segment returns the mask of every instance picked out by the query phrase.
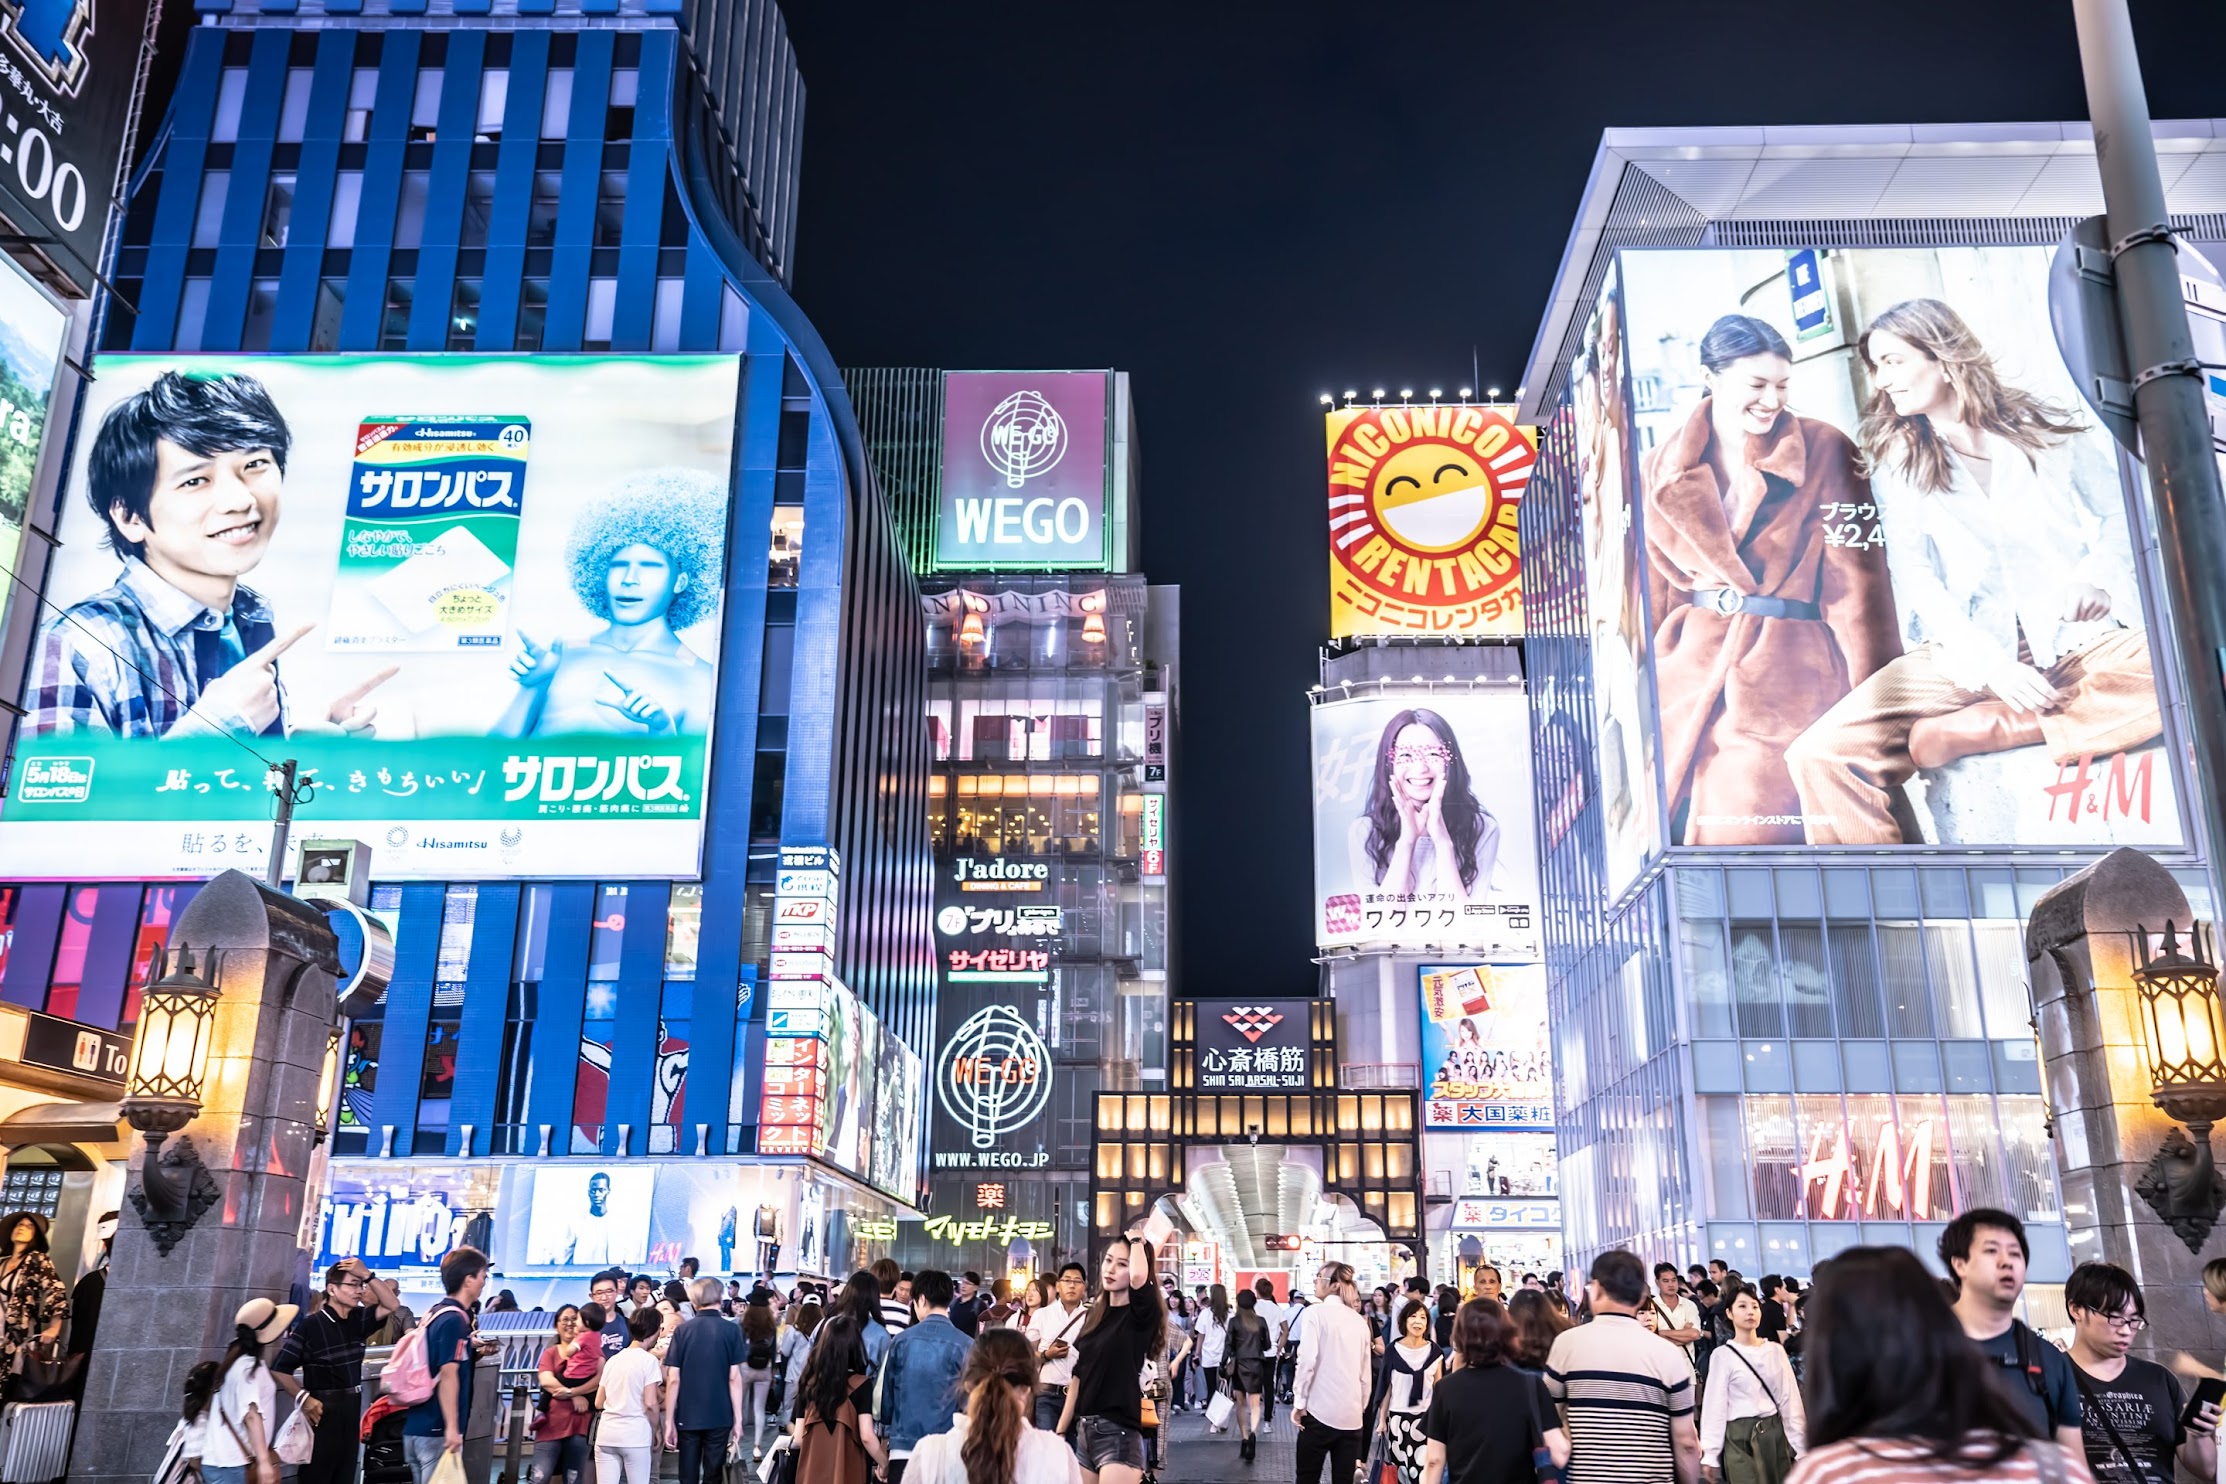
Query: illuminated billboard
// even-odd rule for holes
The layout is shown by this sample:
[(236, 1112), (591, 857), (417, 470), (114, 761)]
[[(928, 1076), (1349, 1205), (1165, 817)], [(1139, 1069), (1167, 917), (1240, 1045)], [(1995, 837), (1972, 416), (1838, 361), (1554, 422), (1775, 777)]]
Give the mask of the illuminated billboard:
[(1517, 690), (1479, 691), (1450, 685), (1319, 704), (1312, 709), (1316, 938), (1323, 948), (1460, 946), (1489, 957), (1534, 958), (1539, 952), (1538, 893), (1526, 700)]
[[(48, 411), (68, 330), (68, 316), (9, 261), (0, 261), (0, 349), (0, 572), (15, 572), (28, 501), (40, 455)], [(0, 593), (0, 607), (12, 598), (12, 593)]]
[(2180, 796), (2165, 732), (2118, 449), (2086, 409), (2055, 345), (2047, 302), (2051, 249), (2036, 247), (1913, 249), (1625, 251), (1619, 261), (1627, 327), (1629, 429), (1640, 499), (1669, 844), (1710, 846), (2175, 845), (2183, 838)]
[(300, 823), (372, 844), (380, 879), (694, 875), (698, 865), (715, 686), (738, 367), (734, 357), (197, 357), (113, 355), (88, 388), (46, 596), (54, 606), (33, 650), (14, 783), (0, 812), (0, 851), (21, 876), (205, 875), (229, 867), (261, 871), (271, 834), (262, 760), (293, 756), (316, 787)]
[(1518, 427), (1493, 407), (1429, 405), (1333, 408), (1326, 420), (1332, 635), (1522, 635), (1523, 625), (1516, 510), (1536, 460), (1536, 431)]
[(940, 490), (935, 559), (940, 568), (976, 570), (1009, 567), (1105, 570), (1109, 564), (1106, 517), (1112, 375), (1107, 372), (968, 372), (945, 373)]
[(1421, 1051), (1426, 1085), (1425, 1128), (1477, 1132), (1550, 1131), (1554, 1126), (1551, 1052), (1548, 1044), (1546, 975), (1542, 965), (1473, 965), (1425, 966), (1419, 971)]
[[(1621, 892), (1661, 847), (1655, 721), (1651, 677), (1644, 664), (1648, 636), (1637, 531), (1627, 478), (1628, 423), (1623, 374), (1622, 304), (1618, 280), (1612, 268), (1597, 301), (1570, 376), (1573, 430), (1577, 444), (1587, 629), (1592, 655), (1592, 698), (1607, 883), (1611, 895)], [(1559, 814), (1549, 814), (1549, 825), (1559, 827)]]

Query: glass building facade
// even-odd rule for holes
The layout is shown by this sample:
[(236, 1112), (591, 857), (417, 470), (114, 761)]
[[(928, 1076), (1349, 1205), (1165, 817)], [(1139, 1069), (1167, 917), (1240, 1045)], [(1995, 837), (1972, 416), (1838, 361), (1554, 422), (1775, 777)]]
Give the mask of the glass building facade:
[[(2107, 848), (1643, 846), (1660, 793), (1652, 751), (1659, 734), (1652, 698), (1617, 657), (1617, 602), (1630, 570), (1587, 573), (1587, 552), (1613, 549), (1614, 481), (1637, 480), (1645, 426), (1600, 432), (1606, 397), (1625, 395), (1616, 358), (1618, 252), (1635, 248), (1739, 248), (1790, 261), (1840, 249), (2056, 243), (2094, 194), (2092, 158), (2066, 159), (2048, 191), (2004, 166), (2007, 147), (1944, 130), (1887, 140), (1811, 130), (1795, 142), (1706, 130), (1617, 131), (1604, 148), (1526, 377), (1525, 409), (1541, 425), (1541, 459), (1521, 509), (1530, 696), (1556, 1071), (1564, 1230), (1574, 1268), (1618, 1245), (1682, 1264), (1720, 1258), (1746, 1274), (1808, 1274), (1815, 1263), (1855, 1243), (1903, 1243), (1934, 1263), (1938, 1233), (1957, 1210), (1982, 1204), (2014, 1211), (2029, 1225), (2036, 1316), (2060, 1320), (2056, 1290), (2072, 1264), (2028, 988), (2023, 921), (2040, 894)], [(2209, 918), (2205, 873), (2189, 849), (2151, 846)], [(2152, 621), (2167, 735), (2176, 684), (2160, 621)], [(1647, 741), (1612, 734), (1617, 688), (1636, 701)], [(1634, 372), (1627, 405), (1659, 426), (1658, 387)], [(2154, 594), (2153, 536), (2137, 517), (2132, 542), (2141, 580)], [(1829, 318), (1793, 363), (1849, 347)], [(1780, 144), (1778, 186), (1752, 161)], [(1828, 143), (1848, 152), (1830, 165), (1806, 146)], [(2181, 223), (2208, 240), (2210, 217)], [(2183, 196), (2175, 210), (2216, 210)], [(1922, 154), (1927, 176), (1901, 169)]]

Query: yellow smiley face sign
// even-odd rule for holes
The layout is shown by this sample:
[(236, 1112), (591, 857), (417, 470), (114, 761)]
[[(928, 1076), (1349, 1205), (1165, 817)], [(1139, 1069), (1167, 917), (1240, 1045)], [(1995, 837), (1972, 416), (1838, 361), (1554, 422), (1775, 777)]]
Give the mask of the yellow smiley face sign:
[(1536, 459), (1536, 431), (1518, 427), (1495, 408), (1476, 406), (1401, 406), (1334, 409), (1327, 417), (1332, 615), (1332, 636), (1385, 634), (1520, 635), (1523, 631), (1516, 519), (1519, 499)]

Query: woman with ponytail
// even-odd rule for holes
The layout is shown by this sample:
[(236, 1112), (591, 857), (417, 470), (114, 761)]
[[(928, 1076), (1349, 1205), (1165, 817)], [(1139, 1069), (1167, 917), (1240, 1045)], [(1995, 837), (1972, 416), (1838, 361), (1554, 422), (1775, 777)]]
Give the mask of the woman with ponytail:
[(988, 1330), (974, 1343), (961, 1379), (967, 1410), (954, 1417), (951, 1430), (926, 1437), (916, 1446), (906, 1470), (906, 1484), (1080, 1484), (1081, 1470), (1074, 1452), (1058, 1434), (1032, 1426), (1033, 1399), (1039, 1373), (1033, 1346), (1024, 1334), (1010, 1330)]
[(295, 1319), (298, 1308), (258, 1297), (243, 1304), (235, 1314), (235, 1336), (220, 1365), (220, 1376), (202, 1449), (202, 1474), (209, 1484), (278, 1484), (280, 1463), (272, 1445), (277, 1433), (276, 1390), (265, 1357)]

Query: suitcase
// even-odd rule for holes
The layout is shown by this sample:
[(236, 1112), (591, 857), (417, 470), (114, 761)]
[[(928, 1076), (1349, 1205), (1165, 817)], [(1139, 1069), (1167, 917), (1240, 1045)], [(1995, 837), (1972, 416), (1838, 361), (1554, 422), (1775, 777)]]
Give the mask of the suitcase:
[(0, 1409), (0, 1484), (47, 1484), (66, 1475), (75, 1408), (74, 1401), (11, 1403)]

